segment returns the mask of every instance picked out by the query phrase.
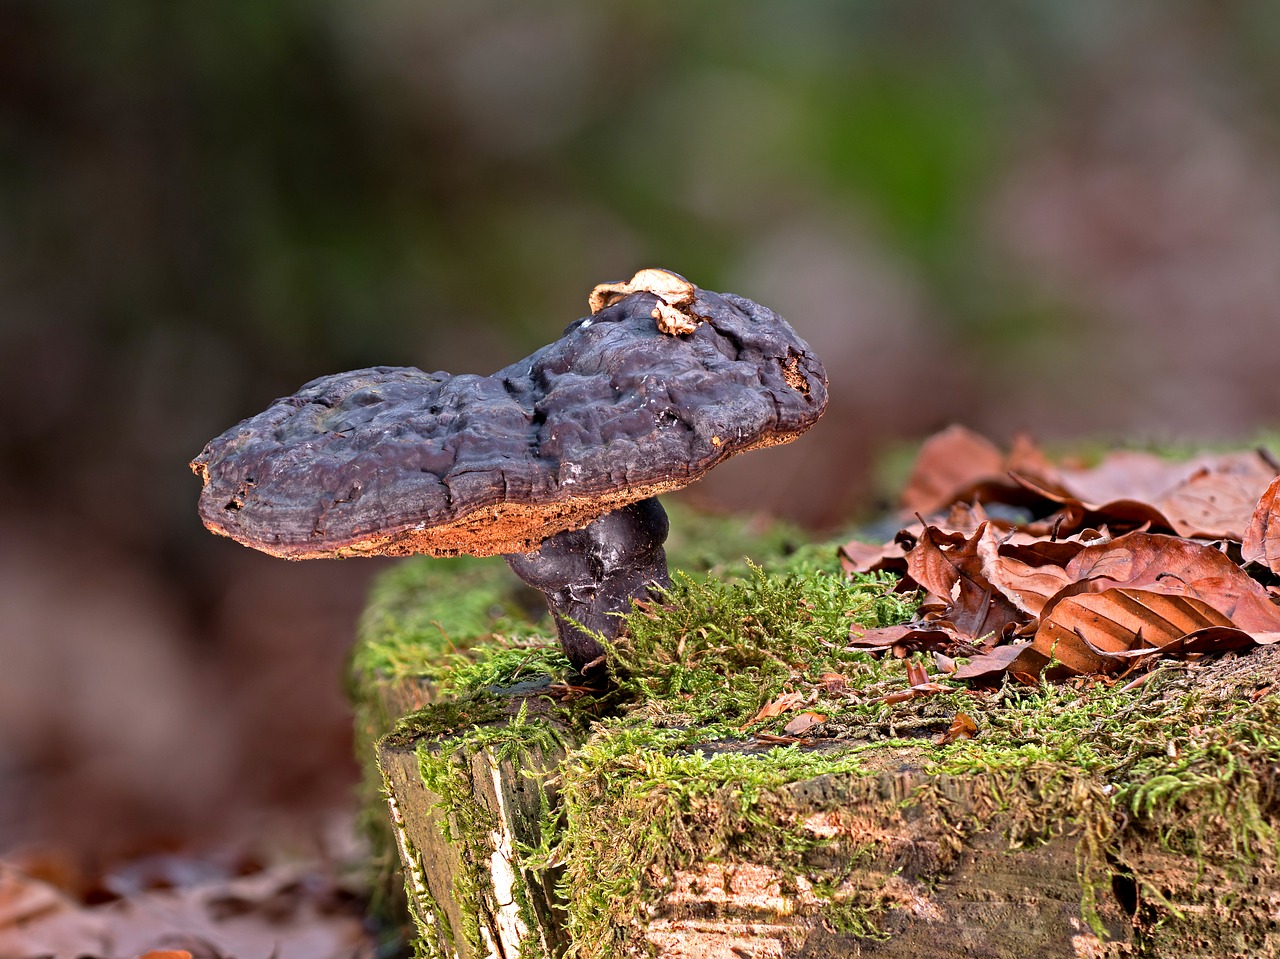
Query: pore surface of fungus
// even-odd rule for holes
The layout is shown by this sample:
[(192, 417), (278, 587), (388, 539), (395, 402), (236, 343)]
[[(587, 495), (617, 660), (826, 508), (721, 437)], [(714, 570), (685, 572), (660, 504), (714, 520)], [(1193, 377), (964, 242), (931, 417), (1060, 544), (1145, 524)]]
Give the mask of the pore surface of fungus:
[[(210, 442), (191, 467), (205, 481), (198, 508), (209, 529), (274, 555), (295, 559), (371, 555), (506, 555), (518, 574), (547, 593), (565, 641), (566, 615), (558, 611), (553, 593), (572, 594), (577, 614), (607, 596), (608, 613), (625, 611), (647, 582), (666, 583), (661, 507), (636, 504), (688, 484), (736, 452), (786, 443), (812, 426), (827, 405), (826, 378), (820, 361), (777, 314), (745, 298), (701, 290), (667, 270), (645, 270), (628, 283), (601, 285), (591, 297), (592, 314), (569, 325), (559, 340), (491, 376), (423, 372), (414, 368), (378, 367), (318, 378)], [(602, 530), (585, 529), (600, 517), (629, 508)], [(599, 645), (569, 655), (580, 668)], [(569, 576), (558, 588), (547, 579)]]

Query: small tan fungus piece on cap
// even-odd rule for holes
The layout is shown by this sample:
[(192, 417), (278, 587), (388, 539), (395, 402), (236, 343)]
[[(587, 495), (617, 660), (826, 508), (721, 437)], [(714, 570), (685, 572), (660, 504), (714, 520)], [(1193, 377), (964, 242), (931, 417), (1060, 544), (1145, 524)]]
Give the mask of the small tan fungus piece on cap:
[(589, 296), (589, 305), (593, 315), (622, 298), (637, 293), (649, 293), (659, 300), (650, 313), (662, 333), (673, 336), (693, 333), (703, 319), (690, 311), (698, 288), (680, 275), (670, 271), (650, 268), (639, 271), (627, 282), (598, 284)]

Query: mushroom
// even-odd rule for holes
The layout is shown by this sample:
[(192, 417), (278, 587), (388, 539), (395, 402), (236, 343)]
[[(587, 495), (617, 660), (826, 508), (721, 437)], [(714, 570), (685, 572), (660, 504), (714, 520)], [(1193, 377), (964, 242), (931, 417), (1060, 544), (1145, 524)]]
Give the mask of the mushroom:
[(684, 487), (733, 454), (789, 442), (816, 423), (827, 403), (826, 379), (822, 364), (785, 321), (768, 309), (739, 296), (703, 291), (669, 270), (643, 270), (628, 283), (598, 285), (589, 297), (592, 314), (569, 325), (559, 340), (491, 376), (423, 372), (415, 368), (377, 367), (318, 378), (210, 442), (190, 466), (204, 481), (198, 509), (208, 529), (273, 555), (291, 559), (386, 555), (503, 555), (518, 577), (545, 594), (567, 657), (589, 680), (603, 677), (601, 637), (614, 639), (632, 602), (669, 583), (663, 546), (669, 525), (656, 496)]

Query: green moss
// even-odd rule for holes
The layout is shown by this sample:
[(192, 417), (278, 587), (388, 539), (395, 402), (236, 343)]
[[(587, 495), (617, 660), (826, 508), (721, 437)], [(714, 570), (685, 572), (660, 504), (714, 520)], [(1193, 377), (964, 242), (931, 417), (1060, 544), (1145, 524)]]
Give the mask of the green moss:
[[(1128, 851), (1155, 833), (1164, 847), (1182, 855), (1248, 863), (1275, 855), (1276, 769), (1280, 767), (1280, 708), (1270, 696), (1252, 702), (1253, 670), (1217, 681), (1205, 668), (1171, 663), (1134, 691), (1114, 685), (1007, 687), (983, 694), (964, 688), (896, 702), (881, 697), (907, 688), (904, 662), (848, 653), (838, 643), (852, 621), (876, 626), (908, 615), (911, 607), (879, 580), (844, 581), (802, 555), (771, 573), (755, 566), (744, 581), (702, 582), (680, 577), (666, 597), (631, 616), (616, 662), (634, 703), (627, 718), (602, 726), (566, 767), (561, 859), (569, 864), (570, 928), (587, 957), (627, 948), (646, 905), (664, 892), (651, 879), (706, 860), (765, 861), (786, 875), (799, 875), (814, 844), (791, 824), (770, 815), (780, 788), (820, 776), (865, 777), (889, 762), (909, 762), (931, 781), (962, 780), (972, 790), (971, 815), (950, 824), (963, 837), (999, 819), (1012, 848), (1027, 848), (1065, 834), (1076, 837), (1084, 915), (1104, 935), (1097, 899), (1119, 873), (1137, 883), (1146, 902), (1159, 904), (1163, 894)], [(752, 724), (756, 711), (785, 691), (797, 695), (804, 707), (827, 715), (821, 748), (715, 753), (716, 748), (741, 750), (742, 729), (779, 732), (794, 712)], [(873, 889), (828, 901), (829, 926), (870, 936), (886, 903)], [(978, 738), (941, 746), (923, 737), (942, 732), (961, 710), (976, 719)], [(926, 781), (905, 801), (947, 819), (949, 802)], [(826, 672), (842, 677), (834, 692)], [(921, 737), (904, 744), (903, 732)]]
[(501, 559), (413, 557), (398, 564), (376, 580), (358, 628), (358, 637), (352, 664), (354, 675), (391, 680), (407, 677), (436, 678), (446, 675), (457, 661), (452, 658), (497, 635), (514, 642), (549, 632), (541, 595), (527, 588), (512, 574)]
[(908, 619), (915, 603), (891, 591), (897, 580), (884, 576), (845, 578), (830, 547), (826, 564), (817, 562), (812, 548), (806, 548), (772, 572), (748, 563), (745, 577), (698, 580), (677, 572), (670, 591), (629, 616), (624, 636), (614, 648), (612, 660), (621, 687), (629, 700), (647, 707), (660, 702), (686, 722), (716, 729), (736, 728), (750, 722), (760, 708), (785, 691), (804, 685), (815, 691), (814, 709), (830, 709), (833, 704), (818, 691), (822, 674), (834, 672), (869, 682), (883, 673), (868, 655), (845, 650), (851, 625), (885, 626)]
[[(418, 733), (401, 713), (415, 701), (465, 698), (484, 689), (543, 676), (556, 669), (559, 650), (548, 638), (554, 634), (541, 595), (525, 587), (498, 557), (442, 559), (416, 557), (397, 564), (376, 580), (360, 623), (349, 671), (361, 765), (361, 827), (371, 846), (371, 913), (392, 927), (405, 927), (410, 916), (399, 888), (397, 854), (393, 834), (384, 811), (383, 778), (370, 745), (400, 728), (402, 738)], [(417, 717), (423, 722), (443, 723), (445, 717)], [(457, 719), (456, 728), (468, 725)]]
[[(420, 737), (463, 736), (478, 724), (505, 721), (501, 705), (485, 694), (494, 689), (557, 679), (566, 665), (540, 594), (523, 586), (499, 557), (444, 559), (421, 557), (401, 562), (377, 579), (362, 619), (350, 669), (359, 743), (367, 744), (388, 736), (405, 743)], [(731, 576), (745, 570), (746, 557), (789, 556), (805, 541), (796, 528), (762, 518), (706, 516), (667, 502), (673, 528), (666, 547), (671, 565), (701, 576)], [(405, 921), (392, 878), (397, 860), (393, 834), (385, 815), (381, 772), (377, 769), (372, 750), (363, 749), (362, 821), (373, 850), (375, 913), (394, 923)], [(599, 703), (579, 703), (577, 710), (562, 710), (557, 720), (573, 726), (575, 714), (588, 720), (607, 707)], [(432, 705), (400, 717), (407, 704), (426, 698)]]
[[(492, 660), (491, 650), (485, 648), (473, 657), (472, 650), (484, 644), (521, 648), (532, 639), (555, 636), (542, 595), (519, 581), (500, 557), (443, 559), (415, 556), (396, 565), (376, 580), (359, 625), (352, 665), (359, 699), (370, 680), (393, 681), (408, 677), (435, 680), (450, 676), (455, 684), (465, 681), (455, 677), (461, 662), (458, 658)], [(757, 518), (713, 517), (668, 504), (672, 530), (666, 547), (670, 566), (697, 575), (730, 575), (743, 569), (747, 558), (791, 555), (804, 541), (803, 534), (786, 524)], [(545, 660), (533, 666), (553, 673), (560, 664)]]
[[(455, 901), (460, 904), (477, 903), (487, 890), (488, 879), (483, 864), (490, 851), (482, 839), (496, 828), (493, 816), (475, 798), (470, 772), (470, 753), (460, 748), (441, 750), (432, 748), (435, 744), (425, 741), (417, 749), (420, 773), (425, 786), (441, 798), (437, 806), (444, 814), (440, 820), (446, 830), (446, 839), (460, 847), (462, 866), (453, 876)], [(462, 921), (461, 935), (472, 949), (479, 953), (484, 951), (477, 911), (471, 907), (461, 909)]]
[(863, 939), (886, 941), (890, 938), (879, 928), (878, 921), (882, 908), (878, 905), (869, 905), (851, 900), (834, 900), (823, 909), (821, 915), (824, 922), (833, 931)]

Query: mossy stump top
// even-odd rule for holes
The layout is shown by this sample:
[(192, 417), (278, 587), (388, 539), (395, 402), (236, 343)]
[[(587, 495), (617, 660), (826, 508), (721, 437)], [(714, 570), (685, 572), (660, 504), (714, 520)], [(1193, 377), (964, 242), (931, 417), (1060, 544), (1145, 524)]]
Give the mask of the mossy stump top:
[[(552, 628), (504, 566), (483, 561), (409, 561), (382, 578), (364, 620), (353, 671), (361, 738), (369, 766), (368, 820), (388, 866), (395, 861), (407, 891), (420, 955), (1018, 957), (1280, 956), (1280, 893), (1275, 840), (1280, 709), (1274, 688), (1280, 650), (1161, 665), (1143, 682), (1001, 687), (981, 692), (943, 681), (946, 691), (907, 697), (906, 663), (845, 650), (850, 624), (881, 625), (908, 617), (912, 607), (888, 579), (845, 579), (830, 547), (802, 546), (790, 531), (683, 517), (673, 525), (672, 567), (687, 570), (660, 601), (634, 611), (611, 660), (621, 682), (609, 699), (581, 696), (569, 687)], [(960, 713), (978, 728), (970, 740), (947, 735)]]

